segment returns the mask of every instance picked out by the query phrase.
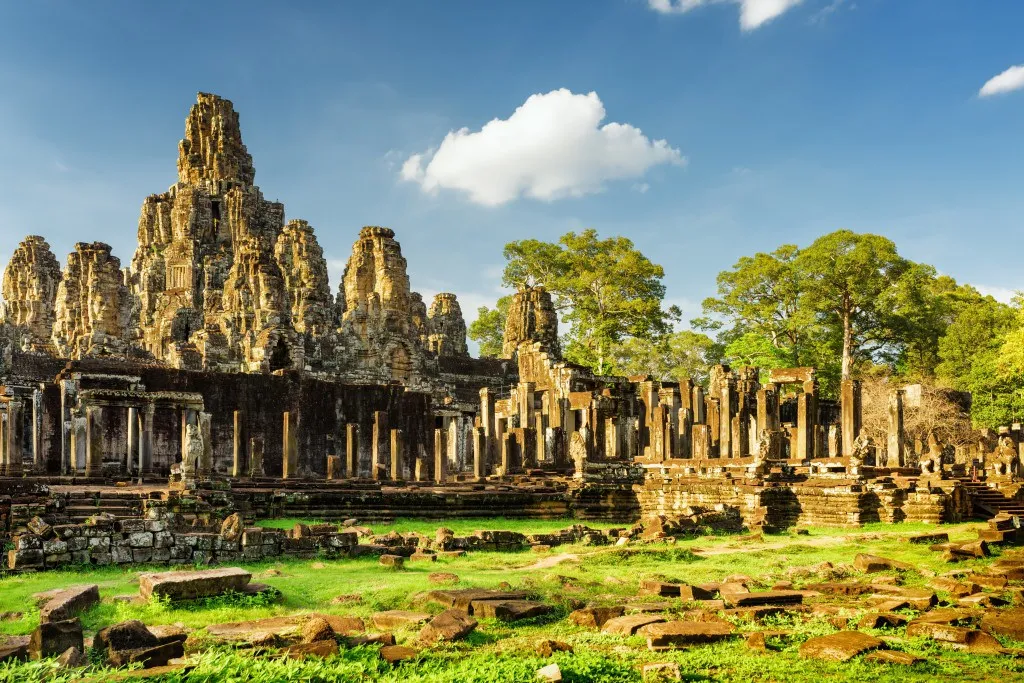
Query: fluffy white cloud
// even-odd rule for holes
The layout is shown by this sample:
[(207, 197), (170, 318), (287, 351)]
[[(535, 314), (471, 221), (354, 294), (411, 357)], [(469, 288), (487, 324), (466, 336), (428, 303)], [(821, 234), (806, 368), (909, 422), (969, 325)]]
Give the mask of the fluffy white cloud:
[(740, 8), (740, 25), (743, 31), (753, 30), (759, 27), (784, 13), (788, 10), (800, 4), (804, 0), (648, 0), (649, 8), (662, 13), (684, 13), (705, 5), (727, 3), (738, 4)]
[(661, 164), (685, 164), (685, 158), (665, 140), (651, 140), (633, 125), (612, 122), (601, 125), (607, 113), (597, 93), (575, 94), (565, 88), (547, 93), (531, 95), (508, 119), (494, 119), (475, 132), (465, 128), (449, 133), (438, 148), (410, 156), (401, 167), (402, 179), (418, 183), (425, 192), (435, 193), (440, 189), (453, 189), (467, 193), (471, 202), (496, 207), (522, 196), (548, 201), (600, 192), (607, 181), (640, 177), (651, 167)]
[(1017, 65), (1009, 68), (987, 81), (979, 91), (979, 96), (986, 97), (1006, 93), (1024, 88), (1024, 65)]

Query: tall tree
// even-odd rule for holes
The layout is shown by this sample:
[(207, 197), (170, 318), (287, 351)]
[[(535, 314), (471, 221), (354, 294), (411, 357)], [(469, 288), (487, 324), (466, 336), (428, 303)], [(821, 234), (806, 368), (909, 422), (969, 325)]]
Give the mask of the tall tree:
[(771, 253), (758, 253), (751, 257), (743, 257), (729, 270), (721, 272), (717, 277), (718, 294), (703, 301), (703, 317), (692, 322), (701, 329), (719, 330), (722, 342), (729, 343), (750, 334), (767, 341), (778, 351), (772, 357), (785, 359), (784, 364), (799, 366), (810, 363), (807, 353), (808, 338), (813, 328), (813, 318), (800, 304), (800, 298), (803, 293), (802, 276), (796, 262), (799, 251), (795, 245), (783, 245)]
[(477, 309), (477, 318), (469, 326), (467, 336), (478, 344), (480, 357), (499, 357), (502, 351), (504, 332), (511, 296), (503, 296), (498, 299), (494, 309), (482, 306)]
[(699, 384), (706, 385), (711, 366), (721, 362), (722, 347), (707, 335), (689, 330), (681, 330), (657, 339), (631, 337), (618, 344), (614, 350), (616, 374), (629, 375), (648, 375), (658, 380), (681, 381), (689, 378)]
[(881, 236), (840, 230), (821, 237), (799, 253), (795, 265), (802, 275), (803, 294), (800, 305), (813, 312), (826, 327), (838, 334), (841, 341), (841, 379), (850, 379), (855, 361), (868, 359), (874, 353), (897, 340), (895, 332), (900, 327), (893, 314), (897, 303), (897, 284), (913, 264), (898, 254), (894, 242)]
[(566, 337), (565, 355), (568, 360), (593, 368), (597, 373), (607, 373), (613, 369), (612, 351), (619, 342), (632, 337), (655, 339), (669, 332), (673, 320), (679, 317), (678, 308), (662, 308), (665, 291), (662, 281), (664, 270), (639, 251), (629, 239), (619, 236), (601, 239), (595, 230), (589, 229), (580, 233), (570, 232), (562, 236), (557, 244), (528, 240), (510, 243), (504, 249), (508, 260), (503, 279), (506, 286), (543, 284), (554, 297), (556, 307), (563, 311), (562, 320), (572, 325)]

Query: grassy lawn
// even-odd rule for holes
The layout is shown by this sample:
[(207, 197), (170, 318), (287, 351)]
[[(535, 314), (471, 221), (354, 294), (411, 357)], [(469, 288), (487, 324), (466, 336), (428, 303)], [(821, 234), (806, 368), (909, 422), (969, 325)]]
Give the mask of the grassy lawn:
[[(390, 523), (368, 523), (364, 525), (380, 535), (392, 532), (405, 533), (416, 532), (433, 536), (437, 528), (444, 527), (453, 530), (456, 535), (468, 535), (477, 530), (504, 530), (525, 533), (547, 533), (557, 531), (572, 525), (582, 523), (591, 528), (600, 529), (623, 528), (631, 525), (596, 522), (581, 522), (568, 518), (544, 520), (536, 520), (498, 517), (483, 518), (435, 520), (399, 518)], [(256, 525), (267, 528), (292, 529), (296, 523), (313, 524), (322, 522), (317, 520), (289, 518), (259, 520)]]
[[(408, 564), (401, 572), (382, 568), (374, 558), (293, 561), (241, 565), (253, 572), (255, 580), (280, 589), (282, 601), (270, 604), (258, 599), (216, 599), (181, 605), (113, 603), (112, 596), (135, 593), (140, 569), (98, 568), (0, 578), (0, 611), (24, 612), (22, 619), (0, 622), (0, 633), (29, 634), (38, 624), (38, 612), (31, 608), (30, 594), (72, 584), (99, 583), (103, 603), (81, 615), (87, 632), (127, 619), (139, 619), (150, 625), (177, 623), (196, 629), (215, 623), (311, 611), (368, 616), (379, 610), (407, 608), (436, 612), (440, 609), (423, 601), (423, 593), (438, 587), (427, 580), (431, 571), (453, 572), (461, 578), (458, 587), (495, 587), (505, 582), (557, 607), (554, 614), (514, 626), (485, 619), (466, 642), (424, 650), (418, 662), (393, 669), (381, 663), (374, 648), (356, 648), (326, 660), (290, 660), (215, 647), (194, 656), (197, 666), (186, 679), (177, 674), (155, 680), (238, 681), (533, 681), (536, 669), (557, 661), (566, 681), (641, 681), (639, 666), (646, 662), (678, 661), (688, 681), (823, 681), (1024, 680), (1024, 660), (951, 651), (925, 641), (905, 639), (902, 628), (872, 633), (888, 640), (889, 646), (925, 656), (926, 663), (909, 668), (860, 661), (836, 664), (800, 659), (796, 648), (809, 637), (837, 630), (824, 618), (787, 618), (768, 623), (736, 622), (741, 633), (772, 628), (788, 634), (769, 639), (770, 652), (759, 654), (747, 648), (743, 639), (669, 652), (649, 653), (642, 639), (606, 635), (572, 625), (564, 617), (576, 603), (618, 604), (636, 596), (639, 579), (654, 577), (700, 584), (743, 573), (765, 588), (780, 580), (791, 580), (798, 586), (825, 578), (817, 566), (826, 561), (838, 567), (863, 552), (887, 556), (940, 574), (952, 568), (926, 547), (900, 542), (900, 537), (935, 526), (876, 525), (865, 529), (811, 529), (809, 535), (771, 535), (758, 540), (734, 536), (704, 537), (663, 544), (617, 547), (563, 546), (546, 553), (472, 552), (463, 557)], [(72, 680), (84, 672), (56, 673), (51, 661), (0, 667), (0, 681)], [(443, 523), (461, 534), (477, 529), (511, 529), (527, 532), (556, 530), (567, 523), (489, 519)], [(533, 653), (536, 641), (549, 637), (570, 643), (575, 651), (543, 660)], [(392, 526), (373, 525), (374, 531), (418, 531), (432, 535), (437, 524), (399, 520)], [(970, 539), (978, 524), (941, 526), (954, 539)], [(357, 594), (362, 601), (352, 604), (331, 604), (332, 597)], [(973, 560), (956, 566), (966, 569), (987, 565), (991, 560)], [(533, 564), (561, 555), (564, 560), (539, 569)], [(905, 584), (924, 583), (928, 580), (910, 571)], [(413, 640), (415, 632), (397, 632), (399, 642)], [(88, 673), (111, 681), (108, 673), (93, 667)], [(682, 611), (687, 607), (676, 599), (673, 610)], [(297, 520), (271, 520), (290, 527)], [(201, 630), (192, 635), (201, 644)]]

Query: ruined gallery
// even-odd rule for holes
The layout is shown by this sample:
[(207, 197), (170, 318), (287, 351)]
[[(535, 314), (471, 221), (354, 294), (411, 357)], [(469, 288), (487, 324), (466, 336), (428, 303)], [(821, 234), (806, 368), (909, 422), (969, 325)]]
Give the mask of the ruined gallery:
[[(204, 533), (235, 513), (246, 523), (274, 516), (323, 520), (511, 516), (631, 522), (656, 515), (714, 514), (749, 528), (784, 529), (798, 525), (856, 526), (866, 522), (955, 522), (980, 511), (1009, 512), (1020, 431), (980, 435), (975, 448), (928, 444), (914, 468), (903, 461), (902, 412), (913, 391), (894, 390), (890, 400), (891, 442), (873, 443), (860, 433), (860, 386), (844, 381), (839, 403), (820, 398), (814, 368), (775, 370), (764, 384), (754, 368), (716, 366), (707, 386), (595, 375), (560, 358), (557, 316), (548, 293), (539, 287), (514, 293), (500, 358), (472, 358), (467, 350), (466, 325), (456, 294), (442, 292), (428, 302), (412, 289), (395, 229), (372, 226), (353, 231), (353, 249), (335, 293), (313, 227), (262, 196), (231, 101), (201, 93), (187, 117), (173, 186), (142, 200), (136, 250), (125, 266), (104, 242), (79, 242), (62, 267), (43, 236), (25, 237), (4, 270), (0, 358), (0, 538), (19, 540), (8, 556), (9, 569), (42, 569), (78, 564), (227, 561), (309, 551), (319, 543), (347, 549), (344, 533), (297, 539), (254, 530), (243, 539), (207, 541)], [(34, 519), (63, 528), (63, 540), (44, 542), (29, 532)], [(991, 487), (970, 480), (972, 465), (984, 466)]]

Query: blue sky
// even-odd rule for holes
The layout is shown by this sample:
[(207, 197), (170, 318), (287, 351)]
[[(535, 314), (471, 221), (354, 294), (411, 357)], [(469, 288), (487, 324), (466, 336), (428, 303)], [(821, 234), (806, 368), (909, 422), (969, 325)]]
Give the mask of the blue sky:
[(77, 240), (106, 240), (126, 265), (135, 247), (139, 208), (145, 195), (163, 191), (176, 180), (176, 147), (196, 91), (214, 92), (234, 101), (264, 195), (284, 202), (289, 218), (305, 218), (314, 226), (332, 269), (333, 289), (360, 225), (381, 224), (397, 230), (414, 288), (428, 296), (444, 290), (457, 292), (468, 319), (498, 296), (503, 244), (517, 238), (555, 239), (566, 231), (593, 227), (603, 234), (624, 234), (665, 268), (668, 298), (692, 316), (715, 287), (715, 275), (742, 256), (790, 242), (805, 245), (819, 234), (841, 228), (885, 234), (908, 256), (1003, 297), (1024, 285), (1018, 259), (1024, 210), (1024, 71), (1006, 71), (1024, 63), (1024, 2), (1009, 0), (585, 0), (309, 2), (0, 2), (0, 261), (5, 262), (24, 234), (44, 234), (61, 262)]

